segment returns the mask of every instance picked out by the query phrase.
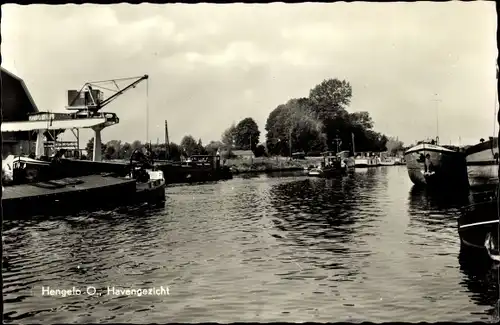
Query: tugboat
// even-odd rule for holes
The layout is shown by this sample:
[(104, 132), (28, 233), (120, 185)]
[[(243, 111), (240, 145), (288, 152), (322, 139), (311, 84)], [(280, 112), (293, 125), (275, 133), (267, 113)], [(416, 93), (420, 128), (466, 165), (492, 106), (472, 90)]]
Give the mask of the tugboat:
[(322, 153), (323, 157), (323, 161), (319, 167), (312, 168), (307, 175), (312, 176), (325, 177), (327, 178), (345, 174), (349, 170), (353, 170), (355, 163), (353, 158), (349, 156), (349, 151), (340, 151), (340, 145), (341, 141), (337, 137), (336, 141), (337, 149), (336, 153), (329, 151)]
[(150, 153), (144, 154), (140, 149), (136, 149), (132, 154), (130, 160), (130, 173), (127, 178), (136, 180), (136, 191), (135, 200), (140, 202), (161, 201), (165, 201), (165, 193), (166, 183), (163, 172), (156, 167)]
[(405, 159), (409, 176), (412, 182), (418, 186), (443, 187), (457, 187), (463, 189), (469, 189), (469, 184), (466, 161), (464, 153), (452, 150), (438, 145), (438, 138), (429, 142), (423, 141), (405, 152)]

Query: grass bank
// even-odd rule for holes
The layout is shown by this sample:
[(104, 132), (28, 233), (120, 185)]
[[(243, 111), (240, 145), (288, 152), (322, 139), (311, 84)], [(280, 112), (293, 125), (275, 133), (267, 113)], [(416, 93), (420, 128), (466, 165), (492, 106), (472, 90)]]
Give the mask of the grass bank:
[(287, 157), (261, 157), (252, 159), (248, 158), (228, 159), (225, 164), (230, 167), (234, 174), (243, 173), (264, 173), (284, 171), (289, 171), (302, 170), (306, 167), (319, 164), (322, 158), (310, 158), (303, 160), (291, 160)]

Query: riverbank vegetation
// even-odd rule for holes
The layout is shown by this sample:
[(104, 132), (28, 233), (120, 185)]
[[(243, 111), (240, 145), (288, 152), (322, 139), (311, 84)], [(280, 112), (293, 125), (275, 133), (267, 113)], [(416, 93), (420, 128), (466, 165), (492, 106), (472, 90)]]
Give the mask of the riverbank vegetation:
[[(312, 155), (328, 150), (333, 151), (339, 142), (341, 150), (346, 150), (359, 152), (370, 151), (374, 152), (387, 151), (394, 153), (403, 149), (403, 143), (396, 138), (389, 137), (374, 130), (374, 123), (368, 111), (354, 112), (348, 111), (353, 91), (349, 81), (334, 79), (327, 79), (311, 89), (308, 97), (300, 98), (293, 98), (273, 109), (268, 116), (265, 127), (266, 135), (264, 141), (260, 143), (261, 133), (255, 120), (250, 117), (245, 118), (237, 124), (230, 125), (221, 135), (221, 139), (204, 145), (200, 138), (198, 142), (192, 135), (186, 135), (179, 144), (171, 143), (167, 146), (163, 144), (154, 144), (150, 146), (157, 159), (181, 160), (181, 157), (188, 157), (192, 155), (213, 155), (219, 152), (229, 165), (238, 157), (234, 153), (238, 150), (251, 150), (256, 158), (261, 157), (290, 156), (292, 152), (302, 152)], [(116, 140), (112, 140), (102, 146), (103, 154), (106, 159), (129, 159), (133, 150), (144, 145), (138, 140), (130, 144)], [(93, 138), (86, 146), (87, 153), (91, 156), (93, 145)], [(267, 159), (263, 164), (274, 165), (277, 160)], [(249, 162), (239, 161), (240, 166)], [(257, 164), (256, 160), (249, 164)]]

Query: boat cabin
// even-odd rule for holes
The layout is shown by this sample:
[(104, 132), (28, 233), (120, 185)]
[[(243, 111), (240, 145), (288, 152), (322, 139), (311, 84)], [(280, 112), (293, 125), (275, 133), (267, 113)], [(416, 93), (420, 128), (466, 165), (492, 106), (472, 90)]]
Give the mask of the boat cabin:
[(339, 164), (340, 164), (341, 160), (339, 156), (335, 152), (327, 151), (329, 152), (324, 152), (322, 153), (323, 157), (323, 162), (321, 163), (322, 167), (335, 166)]
[(217, 169), (220, 167), (220, 156), (218, 155), (191, 155), (182, 165), (182, 166), (191, 167), (208, 168)]
[(292, 159), (297, 160), (305, 160), (305, 156), (306, 156), (305, 152), (301, 151), (303, 152), (298, 152), (292, 153)]

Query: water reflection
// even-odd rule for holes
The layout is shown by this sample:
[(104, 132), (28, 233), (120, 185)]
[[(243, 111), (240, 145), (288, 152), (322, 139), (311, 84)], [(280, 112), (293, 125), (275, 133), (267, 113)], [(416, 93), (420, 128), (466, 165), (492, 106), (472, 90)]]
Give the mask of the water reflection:
[[(331, 179), (313, 178), (287, 183), (277, 184), (270, 189), (270, 200), (275, 210), (272, 221), (280, 233), (274, 234), (288, 247), (287, 252), (299, 263), (309, 264), (314, 267), (344, 271), (337, 274), (332, 278), (346, 280), (353, 279), (359, 272), (359, 267), (354, 263), (348, 263), (347, 259), (357, 256), (366, 256), (369, 252), (354, 243), (360, 242), (363, 238), (357, 238), (356, 234), (368, 225), (362, 220), (370, 216), (354, 212), (361, 210), (356, 206), (359, 201), (360, 183), (355, 186), (356, 181), (354, 176), (347, 176)], [(375, 184), (371, 182), (360, 182), (369, 188)]]
[(468, 247), (463, 247), (460, 252), (458, 260), (459, 260), (460, 269), (464, 276), (461, 284), (466, 286), (468, 290), (471, 294), (471, 298), (477, 305), (487, 307), (486, 313), (491, 317), (486, 319), (498, 322), (499, 318), (498, 310), (499, 306), (499, 264), (492, 261), (487, 254), (488, 253), (475, 250), (472, 255)]
[(420, 216), (424, 217), (432, 213), (438, 213), (448, 215), (454, 215), (462, 207), (470, 203), (469, 193), (464, 191), (458, 192), (444, 192), (446, 191), (435, 192), (428, 189), (414, 186), (410, 190), (408, 198), (409, 204), (409, 213), (414, 216)]
[[(12, 262), (3, 268), (6, 320), (43, 323), (96, 322), (159, 322), (167, 317), (174, 322), (233, 322), (244, 318), (264, 322), (284, 321), (327, 321), (335, 318), (353, 322), (372, 320), (380, 322), (404, 319), (409, 321), (478, 320), (493, 303), (486, 285), (471, 285), (478, 277), (461, 270), (458, 262), (459, 242), (453, 211), (461, 202), (442, 200), (412, 189), (405, 167), (371, 168), (333, 179), (309, 178), (298, 173), (290, 177), (262, 175), (248, 179), (237, 177), (227, 182), (167, 187), (166, 206), (153, 210), (142, 207), (129, 207), (112, 211), (10, 223), (4, 228), (5, 246)], [(167, 297), (90, 297), (86, 296), (61, 298), (40, 297), (40, 286), (79, 286), (83, 284), (104, 288), (109, 285), (132, 287), (171, 286), (171, 295)], [(471, 294), (485, 297), (471, 299)]]
[[(117, 281), (144, 286), (151, 285), (148, 275), (164, 267), (159, 261), (168, 254), (167, 247), (159, 244), (165, 232), (158, 220), (158, 209), (163, 210), (162, 206), (128, 206), (130, 207), (109, 211), (105, 210), (65, 217), (38, 217), (29, 221), (10, 221), (4, 223), (6, 230), (4, 234), (7, 247), (4, 252), (8, 260), (8, 265), (3, 269), (4, 281), (4, 298), (7, 303), (15, 302), (18, 310), (31, 310), (30, 315), (19, 313), (12, 311), (4, 315), (6, 320), (15, 321), (38, 313), (54, 311), (53, 304), (55, 298), (41, 299), (42, 287), (67, 288), (95, 285), (97, 289), (105, 290), (107, 286)], [(64, 304), (59, 307), (68, 312), (84, 309), (92, 304), (92, 297), (70, 296), (64, 298)]]

